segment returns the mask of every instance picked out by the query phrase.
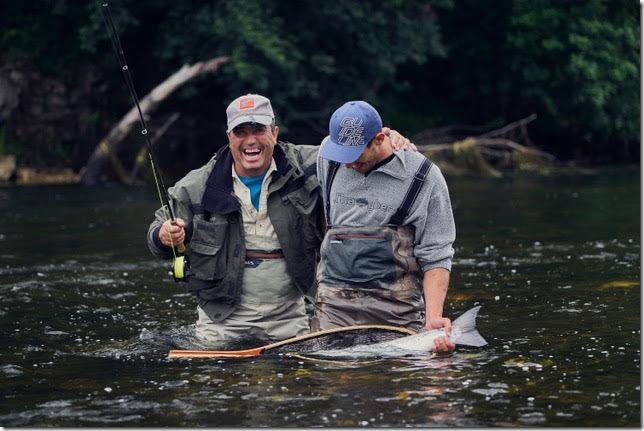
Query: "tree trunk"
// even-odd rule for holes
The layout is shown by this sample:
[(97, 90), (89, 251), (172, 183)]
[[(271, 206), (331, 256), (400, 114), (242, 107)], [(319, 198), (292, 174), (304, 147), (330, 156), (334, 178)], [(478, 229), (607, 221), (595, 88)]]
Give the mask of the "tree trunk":
[[(127, 170), (123, 167), (118, 158), (119, 149), (123, 141), (137, 123), (139, 119), (137, 108), (133, 107), (119, 122), (98, 144), (82, 171), (81, 178), (81, 183), (85, 185), (94, 185), (99, 182), (107, 161), (110, 160), (116, 173), (123, 182), (128, 180)], [(208, 61), (200, 62), (190, 65), (185, 65), (163, 82), (156, 87), (140, 101), (141, 110), (144, 116), (151, 114), (159, 105), (165, 99), (181, 86), (196, 77), (206, 73), (217, 71), (220, 66), (229, 61), (229, 57), (218, 57)]]

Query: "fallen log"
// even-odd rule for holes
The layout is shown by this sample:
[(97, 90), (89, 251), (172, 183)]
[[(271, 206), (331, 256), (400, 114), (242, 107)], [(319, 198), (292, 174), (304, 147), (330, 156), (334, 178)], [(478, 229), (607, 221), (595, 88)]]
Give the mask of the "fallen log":
[[(148, 164), (149, 158), (147, 152), (148, 150), (145, 144), (143, 145), (136, 156), (134, 165), (130, 174), (128, 183), (135, 184), (137, 181), (137, 177), (140, 169)], [(150, 142), (153, 148), (156, 143), (165, 133), (174, 122), (180, 117), (179, 113), (175, 112), (164, 122), (162, 126), (156, 129), (155, 133), (150, 140)]]
[(476, 135), (487, 130), (489, 128), (483, 126), (457, 124), (428, 129), (416, 134), (413, 138), (414, 142), (423, 142), (425, 145), (434, 144), (445, 142), (454, 142), (463, 139), (467, 137)]
[(529, 147), (507, 139), (497, 138), (492, 138), (488, 139), (482, 138), (476, 138), (475, 141), (477, 146), (506, 147), (516, 151), (533, 155), (537, 156), (552, 162), (556, 162), (557, 158), (553, 155), (544, 151), (531, 147)]
[[(421, 145), (416, 145), (418, 151), (427, 152), (454, 151), (456, 146), (460, 143), (467, 141), (473, 146), (484, 147), (493, 147), (510, 149), (519, 152), (526, 153), (543, 158), (552, 162), (556, 162), (557, 160), (555, 156), (544, 151), (531, 147), (525, 146), (513, 141), (507, 139), (497, 138), (484, 139), (478, 138), (468, 138), (465, 140), (447, 144)], [(492, 152), (489, 153), (499, 155), (503, 152)]]
[(525, 126), (531, 122), (537, 119), (537, 115), (533, 113), (529, 116), (520, 120), (511, 123), (501, 128), (490, 131), (478, 136), (478, 138), (490, 138), (505, 135), (510, 132), (517, 128), (524, 130)]
[[(120, 181), (127, 182), (129, 178), (127, 171), (120, 162), (118, 155), (121, 144), (138, 122), (138, 111), (134, 106), (105, 137), (101, 140), (88, 160), (86, 165), (81, 172), (81, 183), (85, 185), (93, 185), (99, 183), (107, 161), (110, 160)], [(191, 80), (201, 75), (217, 71), (221, 65), (229, 61), (229, 57), (218, 57), (207, 61), (199, 62), (192, 65), (185, 65), (171, 76), (156, 87), (140, 101), (141, 110), (144, 116), (149, 116), (159, 105), (165, 99), (180, 87)]]
[(7, 182), (11, 180), (16, 174), (16, 159), (15, 155), (5, 155), (7, 156), (0, 155), (0, 182)]
[[(465, 137), (452, 142), (422, 143), (433, 140), (431, 138), (441, 134), (447, 128), (433, 129), (422, 132), (414, 137), (418, 151), (423, 152), (440, 164), (441, 168), (455, 174), (477, 174), (493, 177), (501, 177), (503, 169), (538, 170), (546, 170), (560, 163), (555, 156), (532, 146), (528, 135), (526, 126), (537, 118), (536, 113), (527, 117), (490, 131), (478, 135)], [(439, 130), (437, 134), (432, 133), (432, 130)], [(461, 131), (464, 126), (458, 126)]]

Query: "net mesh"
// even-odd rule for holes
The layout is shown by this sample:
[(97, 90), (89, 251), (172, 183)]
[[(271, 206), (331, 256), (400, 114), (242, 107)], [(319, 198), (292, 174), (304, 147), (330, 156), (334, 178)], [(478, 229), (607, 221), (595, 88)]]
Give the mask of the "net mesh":
[(299, 340), (266, 350), (265, 354), (304, 353), (308, 353), (322, 350), (343, 349), (357, 345), (366, 345), (393, 340), (410, 334), (393, 330), (373, 328), (368, 329), (358, 329), (350, 331), (325, 334), (320, 336), (303, 340)]

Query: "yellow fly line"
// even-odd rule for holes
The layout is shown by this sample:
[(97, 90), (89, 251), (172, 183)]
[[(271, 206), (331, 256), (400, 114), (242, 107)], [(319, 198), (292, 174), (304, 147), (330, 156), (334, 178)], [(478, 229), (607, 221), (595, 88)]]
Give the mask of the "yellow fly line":
[[(117, 58), (124, 76), (130, 94), (139, 114), (139, 120), (142, 128), (141, 133), (145, 138), (152, 171), (159, 199), (167, 220), (171, 221), (172, 224), (177, 224), (169, 202), (169, 198), (161, 174), (157, 169), (154, 159), (152, 145), (148, 133), (148, 131), (132, 79), (118, 35), (111, 14), (108, 1), (97, 2), (100, 10)], [(175, 281), (184, 281), (188, 264), (186, 257), (183, 255), (186, 247), (182, 244), (178, 244), (175, 248), (170, 235), (170, 241), (172, 252), (174, 258), (172, 270)]]

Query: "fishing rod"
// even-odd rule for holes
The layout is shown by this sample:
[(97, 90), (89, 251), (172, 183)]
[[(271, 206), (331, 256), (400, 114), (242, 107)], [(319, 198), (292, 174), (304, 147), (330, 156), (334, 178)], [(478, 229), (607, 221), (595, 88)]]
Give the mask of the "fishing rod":
[[(173, 225), (177, 224), (172, 208), (169, 202), (169, 197), (160, 171), (157, 167), (150, 138), (147, 127), (140, 105), (139, 101), (120, 41), (116, 28), (114, 24), (108, 2), (101, 2), (97, 0), (98, 5), (115, 53), (122, 71), (130, 94), (139, 114), (139, 119), (141, 126), (141, 133), (145, 139), (151, 168), (155, 182), (158, 195), (162, 206), (169, 216), (169, 219)], [(173, 245), (171, 240), (171, 247), (174, 258), (171, 274), (176, 282), (185, 281), (189, 267), (184, 244)]]

